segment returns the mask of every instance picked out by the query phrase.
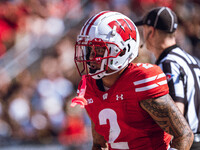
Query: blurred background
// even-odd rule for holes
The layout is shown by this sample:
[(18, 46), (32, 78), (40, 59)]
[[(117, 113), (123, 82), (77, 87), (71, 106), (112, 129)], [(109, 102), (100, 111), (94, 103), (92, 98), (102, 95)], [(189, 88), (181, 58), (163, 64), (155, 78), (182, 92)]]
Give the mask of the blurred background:
[[(91, 16), (103, 10), (110, 10), (122, 12), (134, 21), (139, 20), (145, 12), (154, 7), (159, 6), (167, 6), (177, 13), (179, 24), (177, 34), (177, 43), (188, 52), (196, 57), (200, 58), (200, 31), (200, 0), (0, 0), (0, 144), (1, 150), (35, 150), (89, 150), (91, 146), (91, 141), (90, 122), (84, 109), (78, 107), (72, 108), (69, 106), (73, 97), (76, 96), (76, 91), (78, 84), (81, 79), (77, 71), (73, 60), (74, 56), (74, 45), (78, 34), (85, 21)], [(155, 59), (145, 48), (139, 50), (139, 57), (133, 62), (149, 62), (154, 63)], [(143, 42), (143, 38), (141, 33), (141, 42)]]

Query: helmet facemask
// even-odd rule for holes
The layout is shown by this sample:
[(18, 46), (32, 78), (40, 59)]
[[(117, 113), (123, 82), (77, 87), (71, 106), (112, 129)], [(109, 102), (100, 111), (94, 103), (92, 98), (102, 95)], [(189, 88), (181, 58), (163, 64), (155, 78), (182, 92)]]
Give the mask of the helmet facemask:
[[(82, 40), (87, 38), (80, 37), (80, 40), (78, 40), (75, 46), (75, 62), (80, 75), (86, 74), (91, 76), (96, 79), (99, 79), (106, 75), (109, 75), (114, 73), (115, 71), (115, 69), (109, 66), (115, 62), (113, 60), (117, 57), (123, 52), (115, 43), (109, 42), (105, 42), (101, 39), (96, 38), (91, 41), (88, 41)], [(110, 49), (115, 49), (114, 52)], [(82, 65), (78, 64), (81, 63)]]

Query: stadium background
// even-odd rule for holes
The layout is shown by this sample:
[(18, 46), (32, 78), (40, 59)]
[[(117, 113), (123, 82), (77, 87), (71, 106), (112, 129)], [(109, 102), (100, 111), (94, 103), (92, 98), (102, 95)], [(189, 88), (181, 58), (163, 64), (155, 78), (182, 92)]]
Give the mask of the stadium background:
[[(73, 59), (74, 53), (74, 44), (77, 36), (86, 19), (100, 11), (105, 10), (112, 10), (121, 12), (128, 16), (134, 21), (139, 20), (146, 11), (156, 6), (168, 6), (177, 13), (179, 24), (177, 35), (177, 43), (188, 52), (196, 57), (200, 58), (200, 31), (200, 0), (1, 0), (0, 3), (0, 144), (1, 150), (47, 150), (88, 150), (91, 145), (91, 141), (90, 122), (84, 110), (78, 107), (72, 108), (69, 107), (70, 101), (76, 94), (76, 89), (80, 79), (75, 67)], [(134, 62), (150, 62), (154, 63), (155, 58), (144, 48), (140, 50), (139, 56)], [(141, 41), (143, 39), (141, 33)]]

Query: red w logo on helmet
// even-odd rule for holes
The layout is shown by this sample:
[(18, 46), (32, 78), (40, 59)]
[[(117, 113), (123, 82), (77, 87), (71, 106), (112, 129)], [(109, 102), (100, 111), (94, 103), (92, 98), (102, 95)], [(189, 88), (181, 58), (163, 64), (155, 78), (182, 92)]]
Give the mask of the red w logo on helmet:
[(130, 38), (130, 37), (135, 40), (136, 40), (136, 31), (135, 27), (131, 21), (127, 19), (117, 19), (117, 20), (110, 22), (108, 25), (113, 29), (114, 26), (118, 27), (116, 28), (116, 32), (121, 36), (124, 41), (129, 40)]

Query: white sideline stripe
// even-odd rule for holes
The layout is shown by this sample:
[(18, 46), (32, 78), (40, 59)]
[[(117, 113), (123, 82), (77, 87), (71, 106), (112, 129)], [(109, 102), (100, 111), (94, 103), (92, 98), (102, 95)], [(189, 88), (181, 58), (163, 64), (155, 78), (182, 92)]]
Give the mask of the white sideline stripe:
[(166, 74), (162, 73), (161, 74), (151, 77), (137, 81), (133, 82), (134, 85), (137, 85), (149, 82), (154, 80), (157, 79), (164, 77), (165, 75)]
[(156, 84), (154, 84), (147, 86), (139, 88), (136, 88), (135, 91), (138, 92), (146, 91), (157, 87), (160, 85), (168, 84), (167, 83), (167, 81), (165, 80), (160, 82), (159, 82)]

